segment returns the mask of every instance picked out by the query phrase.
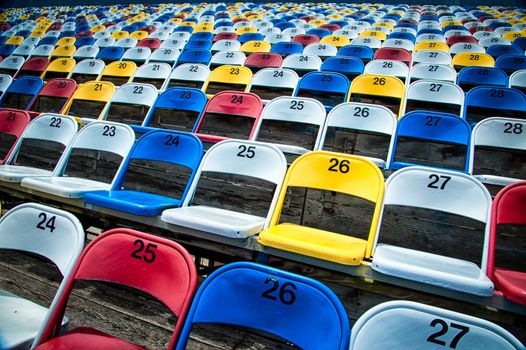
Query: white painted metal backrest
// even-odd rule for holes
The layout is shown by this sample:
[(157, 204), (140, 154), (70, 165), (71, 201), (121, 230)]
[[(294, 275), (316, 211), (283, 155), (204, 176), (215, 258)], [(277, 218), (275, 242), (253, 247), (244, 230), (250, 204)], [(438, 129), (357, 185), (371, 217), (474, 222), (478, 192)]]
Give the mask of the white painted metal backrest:
[(511, 75), (509, 79), (509, 87), (513, 88), (515, 87), (526, 88), (526, 69), (520, 69), (522, 70), (518, 70), (511, 74)]
[(114, 46), (117, 46), (125, 48), (130, 48), (135, 47), (138, 42), (138, 39), (131, 37), (128, 37), (120, 39), (114, 43)]
[(412, 41), (406, 39), (394, 38), (390, 38), (392, 39), (387, 39), (383, 42), (382, 47), (397, 48), (402, 48), (407, 50), (411, 52), (414, 49), (415, 45)]
[(451, 44), (450, 50), (450, 54), (455, 55), (453, 54), (457, 54), (461, 52), (470, 52), (485, 53), (485, 48), (482, 46), (478, 44), (470, 43), (465, 43), (459, 42), (452, 45)]
[(7, 74), (0, 74), (0, 92), (1, 94), (5, 93), (11, 84), (13, 80), (11, 76)]
[(322, 57), (327, 57), (334, 56), (336, 55), (338, 50), (335, 45), (330, 44), (318, 43), (314, 43), (306, 46), (303, 51), (303, 54), (308, 55), (316, 55)]
[(461, 88), (453, 82), (430, 80), (426, 80), (422, 79), (411, 83), (406, 90), (406, 103), (411, 100), (432, 102), (446, 104), (453, 104), (461, 107), (458, 115), (462, 116), (463, 107), (465, 94)]
[(400, 61), (393, 60), (379, 59), (374, 59), (367, 63), (364, 68), (364, 74), (370, 74), (387, 75), (394, 76), (400, 78), (407, 79), (409, 72), (409, 67), (404, 63)]
[(351, 40), (351, 45), (358, 45), (367, 46), (373, 49), (377, 49), (380, 48), (382, 43), (380, 39), (372, 37), (364, 37), (360, 36)]
[(210, 64), (218, 65), (243, 65), (246, 59), (245, 53), (238, 51), (219, 51), (213, 55), (211, 59)]
[(180, 53), (179, 49), (175, 48), (170, 48), (166, 47), (164, 48), (159, 48), (153, 51), (149, 57), (148, 61), (163, 62), (170, 63), (168, 64), (173, 65), (177, 60), (180, 54)]
[(147, 47), (131, 47), (133, 48), (128, 48), (124, 53), (121, 59), (123, 61), (129, 60), (130, 61), (146, 61), (149, 57), (151, 54), (151, 49)]
[(317, 71), (320, 69), (322, 62), (321, 58), (316, 55), (310, 55), (302, 54), (296, 53), (298, 54), (292, 54), (284, 58), (282, 65), (282, 68), (298, 69), (305, 70), (310, 70)]
[(0, 61), (0, 69), (3, 69), (18, 70), (22, 67), (25, 62), (25, 58), (24, 57), (16, 56), (9, 56)]
[[(134, 104), (149, 106), (152, 106), (158, 96), (158, 92), (154, 85), (143, 83), (132, 83), (134, 82), (121, 85), (115, 92), (109, 102), (110, 104), (115, 102), (119, 103)], [(109, 110), (109, 107), (106, 109)]]
[(294, 70), (285, 68), (265, 68), (255, 73), (252, 80), (248, 92), (253, 85), (257, 86), (280, 87), (286, 88), (295, 89), (299, 80), (298, 74)]
[(73, 55), (73, 58), (78, 59), (92, 59), (96, 57), (100, 50), (98, 46), (90, 45), (84, 45), (77, 49)]
[(223, 40), (219, 40), (212, 45), (211, 50), (212, 52), (223, 51), (239, 51), (241, 47), (241, 45), (239, 41), (238, 40), (222, 39)]
[(186, 63), (180, 65), (173, 69), (167, 82), (167, 85), (171, 79), (190, 81), (194, 81), (205, 82), (210, 74), (210, 70), (208, 66), (203, 64), (190, 63)]
[(445, 64), (423, 63), (418, 63), (411, 68), (410, 73), (410, 80), (413, 79), (439, 80), (442, 81), (455, 82), (457, 74), (455, 70), (451, 65)]
[[(102, 37), (104, 38), (100, 38), (95, 41), (94, 46), (98, 46), (100, 48), (114, 45), (114, 44), (116, 41), (116, 39), (112, 37)], [(96, 34), (98, 34), (97, 32)]]
[(431, 50), (420, 50), (413, 54), (413, 64), (419, 63), (442, 64), (451, 65), (452, 59), (449, 53), (443, 51)]
[(159, 79), (164, 80), (168, 78), (171, 72), (171, 68), (169, 64), (165, 63), (157, 62), (150, 63), (146, 63), (138, 67), (132, 79), (138, 78)]
[(50, 57), (52, 52), (54, 49), (54, 45), (39, 45), (41, 46), (37, 46), (31, 53), (31, 57)]

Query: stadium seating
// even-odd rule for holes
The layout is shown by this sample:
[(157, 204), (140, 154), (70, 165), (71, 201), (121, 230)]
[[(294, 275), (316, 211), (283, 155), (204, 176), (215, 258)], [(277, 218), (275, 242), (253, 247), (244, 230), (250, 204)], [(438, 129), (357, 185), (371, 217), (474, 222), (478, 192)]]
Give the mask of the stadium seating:
[(469, 124), (473, 125), (488, 117), (508, 117), (522, 119), (526, 119), (526, 96), (515, 89), (486, 86), (479, 86), (470, 90), (465, 99), (464, 114), (464, 118)]
[(252, 73), (249, 68), (240, 66), (225, 65), (218, 67), (211, 72), (202, 89), (210, 96), (226, 90), (233, 91), (246, 91), (252, 79)]
[(74, 116), (80, 122), (80, 118), (88, 118), (99, 119), (107, 104), (115, 91), (115, 86), (110, 82), (104, 82), (90, 81), (81, 85), (75, 92), (64, 109), (64, 114)]
[(456, 115), (460, 117), (463, 115), (464, 93), (460, 87), (453, 83), (445, 81), (426, 80), (422, 79), (412, 83), (408, 86), (406, 91), (405, 112), (406, 113), (416, 110), (422, 110), (448, 113)]
[(169, 64), (163, 62), (155, 61), (152, 62), (150, 58), (149, 63), (144, 64), (138, 68), (132, 78), (131, 82), (138, 83), (143, 83), (150, 84), (154, 86), (159, 90), (161, 90), (169, 76), (171, 72), (171, 68)]
[(200, 64), (190, 63), (182, 64), (178, 66), (173, 69), (173, 70), (162, 89), (166, 89), (177, 86), (192, 88), (196, 88), (201, 89), (208, 78), (210, 71), (207, 63), (205, 64)]
[(36, 116), (40, 113), (61, 113), (64, 109), (68, 101), (77, 89), (77, 85), (75, 81), (71, 79), (66, 79), (56, 78), (47, 82), (38, 93), (28, 109), (32, 118)]
[(13, 81), (5, 93), (0, 97), (0, 108), (10, 108), (22, 110), (27, 110), (44, 84), (41, 78), (29, 76), (24, 76), (26, 77), (19, 78)]
[(470, 66), (464, 68), (458, 73), (457, 80), (457, 84), (462, 88), (465, 93), (469, 92), (473, 87), (480, 86), (487, 86), (508, 87), (508, 77), (506, 73), (502, 70), (497, 68), (479, 67)]
[(72, 58), (58, 58), (49, 63), (46, 69), (42, 75), (42, 80), (47, 81), (56, 78), (67, 78), (70, 74), (74, 68), (76, 64), (75, 60)]
[(403, 82), (399, 79), (393, 76), (386, 76), (370, 74), (364, 74), (354, 79), (350, 86), (350, 95), (348, 99), (349, 102), (357, 102), (382, 105), (387, 107), (399, 117), (403, 115), (403, 109), (405, 94), (405, 87)]
[(100, 119), (131, 125), (142, 125), (145, 118), (158, 96), (158, 91), (152, 84), (132, 83), (128, 83), (119, 87), (112, 96), (105, 110), (101, 116)]
[(15, 77), (20, 69), (24, 64), (26, 60), (22, 57), (16, 56), (10, 56), (6, 58), (5, 58), (0, 61), (0, 74), (6, 74), (12, 76), (10, 77)]
[(79, 85), (87, 82), (92, 80), (96, 80), (105, 67), (105, 63), (101, 60), (97, 59), (85, 59), (76, 64), (68, 78), (76, 81)]
[(117, 87), (126, 83), (130, 81), (132, 77), (135, 73), (137, 65), (133, 62), (129, 61), (117, 61), (109, 64), (104, 68), (97, 80), (104, 82), (109, 82), (113, 83)]
[(292, 96), (299, 80), (298, 74), (291, 69), (265, 68), (255, 73), (247, 90), (249, 92), (257, 94), (265, 103), (274, 98), (282, 96)]

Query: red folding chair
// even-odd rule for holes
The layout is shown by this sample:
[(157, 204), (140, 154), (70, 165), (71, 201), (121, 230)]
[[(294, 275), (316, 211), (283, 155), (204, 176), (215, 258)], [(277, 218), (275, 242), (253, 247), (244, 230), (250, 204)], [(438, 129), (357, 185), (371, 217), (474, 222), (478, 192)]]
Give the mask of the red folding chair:
[(42, 350), (61, 349), (102, 349), (107, 350), (142, 349), (138, 346), (90, 327), (79, 327), (59, 336), (58, 332), (75, 282), (81, 280), (93, 280), (109, 282), (133, 287), (154, 297), (164, 304), (177, 316), (178, 320), (168, 346), (169, 350), (174, 348), (197, 287), (197, 275), (192, 256), (181, 246), (173, 241), (130, 229), (118, 228), (106, 232), (94, 239), (83, 251), (56, 304), (52, 309), (51, 316), (45, 327), (41, 338), (35, 341), (36, 349)]
[(136, 46), (139, 47), (146, 47), (152, 49), (150, 50), (154, 50), (160, 47), (161, 43), (161, 40), (158, 38), (146, 38), (139, 41)]
[(479, 42), (478, 41), (475, 37), (466, 35), (456, 35), (449, 37), (446, 42), (448, 44), (447, 45), (451, 46), (454, 44), (459, 43), (463, 43), (470, 44), (468, 43), (476, 44)]
[(10, 154), (13, 149), (16, 142), (30, 121), (30, 117), (28, 112), (15, 109), (0, 109), (0, 164), (3, 164)]
[(215, 34), (212, 40), (214, 42), (221, 40), (236, 40), (238, 39), (238, 35), (236, 33), (232, 32), (225, 32), (221, 33)]
[(266, 68), (277, 68), (281, 67), (283, 60), (282, 56), (278, 53), (270, 52), (256, 52), (249, 55), (246, 59), (244, 65), (250, 69), (254, 73), (261, 69)]
[(291, 41), (296, 42), (302, 45), (302, 46), (306, 46), (310, 44), (318, 43), (320, 41), (319, 37), (313, 34), (301, 34), (293, 37)]
[(29, 110), (30, 117), (33, 119), (41, 113), (55, 113), (62, 114), (63, 111), (67, 103), (77, 88), (77, 84), (75, 80), (69, 79), (56, 78), (49, 81), (39, 92), (32, 104), (30, 105)]
[[(490, 232), (490, 237), (487, 270), (487, 274), (494, 283), (497, 290), (503, 293), (505, 297), (517, 303), (526, 305), (526, 269), (524, 263), (524, 256), (525, 252), (523, 243), (526, 238), (524, 234), (526, 226), (526, 181), (521, 181), (510, 185), (504, 188), (498, 193), (493, 202)], [(511, 234), (500, 231), (506, 226), (513, 230)], [(504, 249), (499, 251), (499, 247), (505, 245)]]
[(15, 77), (15, 79), (25, 76), (32, 76), (41, 77), (47, 67), (49, 63), (49, 59), (44, 57), (34, 57), (26, 61), (19, 71)]
[(373, 59), (380, 59), (395, 60), (403, 62), (411, 68), (412, 60), (412, 54), (408, 50), (401, 48), (395, 48), (385, 47), (377, 50), (374, 55)]

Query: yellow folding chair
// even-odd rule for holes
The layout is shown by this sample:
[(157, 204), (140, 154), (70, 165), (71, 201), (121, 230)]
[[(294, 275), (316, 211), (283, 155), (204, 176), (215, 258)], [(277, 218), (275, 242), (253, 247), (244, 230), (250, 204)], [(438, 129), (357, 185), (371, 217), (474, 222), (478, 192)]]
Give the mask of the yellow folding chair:
[(116, 31), (111, 34), (111, 36), (117, 40), (125, 38), (129, 36), (130, 35), (129, 32), (120, 30), (121, 31)]
[(449, 47), (446, 43), (437, 41), (421, 41), (416, 44), (416, 45), (414, 49), (414, 52), (422, 50), (427, 50), (442, 51), (448, 53), (449, 53)]
[(116, 89), (112, 82), (107, 82), (91, 81), (85, 83), (78, 88), (68, 102), (64, 110), (64, 114), (74, 116), (76, 120), (80, 123), (81, 118), (89, 118), (98, 119), (104, 114), (102, 114), (106, 106)]
[(452, 66), (458, 71), (465, 67), (470, 66), (494, 67), (495, 63), (494, 58), (490, 55), (485, 53), (465, 52), (460, 52), (453, 57), (452, 62)]
[(42, 76), (43, 81), (47, 81), (56, 78), (67, 78), (71, 73), (76, 65), (76, 61), (72, 58), (57, 58), (50, 63), (45, 70)]
[(19, 45), (25, 40), (23, 36), (11, 36), (5, 43), (5, 44), (9, 44), (17, 46)]
[(243, 43), (240, 48), (240, 51), (249, 54), (249, 53), (260, 52), (270, 52), (271, 46), (269, 42), (261, 40), (254, 40)]
[(149, 35), (149, 33), (145, 31), (137, 30), (139, 31), (135, 31), (130, 34), (130, 37), (134, 38), (140, 41), (141, 40), (147, 38)]
[(393, 76), (370, 74), (364, 74), (353, 79), (350, 88), (348, 102), (358, 102), (382, 105), (388, 108), (400, 118), (403, 114), (403, 103), (405, 96), (405, 85), (400, 79)]
[(63, 46), (67, 46), (74, 45), (76, 38), (74, 37), (62, 37), (62, 38), (58, 40), (55, 44), (55, 47)]
[(252, 72), (249, 67), (240, 66), (224, 65), (218, 67), (211, 72), (203, 87), (203, 91), (207, 94), (209, 98), (216, 93), (227, 90), (240, 91), (247, 91), (252, 78)]
[(115, 86), (119, 86), (129, 82), (136, 71), (137, 67), (136, 63), (129, 61), (116, 61), (111, 63), (106, 66), (97, 80), (102, 81), (112, 82)]
[[(358, 265), (371, 256), (384, 195), (384, 178), (380, 170), (372, 161), (358, 156), (322, 151), (313, 151), (305, 154), (295, 160), (290, 167), (287, 173), (275, 208), (271, 217), (264, 230), (259, 234), (258, 241), (263, 245), (337, 263), (348, 265)], [(338, 225), (332, 222), (332, 227), (340, 226), (340, 233), (288, 222), (280, 217), (286, 208), (285, 202), (287, 195), (293, 188), (303, 188), (347, 195), (355, 198), (364, 200), (372, 204), (374, 208), (370, 223), (367, 228), (363, 225), (349, 225), (349, 221)], [(321, 210), (319, 215), (324, 215), (325, 211)], [(333, 218), (338, 221), (339, 215)], [(319, 220), (320, 224), (325, 221)]]
[(517, 31), (513, 31), (511, 32), (507, 32), (502, 35), (503, 38), (508, 40), (511, 42), (512, 42), (516, 39), (520, 37), (522, 37), (525, 35), (522, 33)]
[(257, 28), (250, 26), (244, 26), (236, 29), (235, 32), (238, 35), (240, 35), (248, 33), (256, 33), (258, 32)]
[(53, 60), (59, 58), (71, 58), (74, 54), (76, 51), (76, 47), (73, 45), (66, 45), (64, 46), (56, 46), (51, 55), (51, 60)]
[(90, 28), (90, 30), (92, 33), (96, 33), (101, 31), (105, 31), (106, 29), (107, 28), (103, 25), (95, 25)]
[(324, 37), (320, 40), (320, 44), (331, 44), (339, 48), (350, 44), (350, 39), (345, 36), (341, 35), (329, 35)]
[(386, 33), (382, 32), (383, 31), (371, 30), (365, 30), (361, 32), (360, 31), (359, 36), (364, 37), (371, 37), (376, 38), (382, 41), (385, 41), (387, 37)]

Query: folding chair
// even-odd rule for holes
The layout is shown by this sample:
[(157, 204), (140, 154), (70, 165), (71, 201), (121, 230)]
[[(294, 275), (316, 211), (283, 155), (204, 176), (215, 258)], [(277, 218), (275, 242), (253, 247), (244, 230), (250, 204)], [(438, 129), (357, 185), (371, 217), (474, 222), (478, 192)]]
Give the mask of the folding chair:
[[(350, 329), (345, 311), (341, 303), (331, 290), (322, 284), (309, 278), (254, 263), (240, 262), (226, 265), (213, 273), (200, 287), (187, 318), (176, 350), (185, 350), (193, 325), (201, 323), (214, 323), (234, 325), (262, 331), (278, 337), (303, 349), (312, 349), (327, 348), (343, 350), (348, 349)], [(283, 291), (278, 295), (274, 287)], [(209, 305), (218, 305), (217, 309)], [(253, 313), (246, 310), (253, 310)]]
[(451, 65), (452, 59), (449, 53), (443, 51), (431, 50), (420, 50), (422, 51), (417, 51), (413, 53), (413, 65), (419, 63), (440, 64)]
[(124, 48), (117, 46), (105, 46), (107, 47), (102, 47), (96, 56), (96, 58), (101, 60), (105, 62), (106, 66), (107, 65), (112, 62), (121, 60), (123, 56), (125, 51)]
[(473, 125), (489, 117), (505, 117), (522, 119), (526, 119), (526, 96), (522, 93), (514, 89), (497, 87), (484, 86), (480, 86), (472, 89), (466, 94), (464, 112), (464, 118), (469, 124)]
[(278, 53), (279, 54), (284, 58), (289, 55), (294, 54), (301, 54), (303, 51), (303, 47), (300, 43), (296, 42), (280, 42), (273, 44), (270, 50), (270, 52)]
[(399, 78), (404, 84), (409, 74), (409, 67), (401, 61), (390, 60), (378, 59), (374, 59), (367, 63), (364, 68), (364, 74), (373, 74), (387, 76), (393, 76)]
[(149, 37), (139, 41), (136, 46), (139, 47), (143, 47), (148, 48), (152, 50), (158, 49), (160, 47), (161, 41), (160, 39), (156, 38)]
[[(146, 293), (155, 298), (168, 307), (178, 319), (168, 345), (168, 349), (173, 349), (179, 336), (190, 305), (196, 289), (197, 275), (193, 259), (183, 247), (173, 241), (130, 229), (118, 228), (103, 233), (91, 242), (82, 253), (70, 276), (66, 280), (66, 286), (58, 298), (58, 302), (51, 310), (51, 315), (39, 341), (35, 341), (36, 349), (44, 350), (81, 347), (88, 343), (93, 349), (139, 349), (139, 347), (90, 327), (85, 326), (76, 328), (62, 335), (58, 334), (58, 327), (66, 310), (67, 303), (76, 281), (85, 280), (98, 280), (128, 286)], [(101, 261), (108, 262), (103, 265), (96, 263)]]
[(256, 141), (271, 143), (275, 145), (285, 154), (288, 163), (292, 163), (292, 161), (300, 155), (319, 147), (321, 134), (321, 130), (325, 122), (326, 113), (325, 108), (319, 101), (309, 98), (281, 96), (274, 99), (265, 106), (262, 113), (252, 139)]
[[(378, 272), (400, 278), (440, 287), (446, 289), (487, 297), (493, 296), (494, 285), (486, 275), (486, 265), (488, 249), (491, 196), (484, 186), (471, 176), (455, 171), (422, 167), (407, 167), (392, 174), (387, 181), (382, 214), (385, 219), (398, 214), (405, 218), (399, 220), (397, 228), (393, 230), (386, 221), (385, 228), (382, 221), (378, 229), (371, 267)], [(462, 253), (449, 251), (444, 245), (444, 241), (463, 245)], [(464, 218), (462, 227), (453, 224)], [(425, 228), (417, 230), (410, 229), (415, 225)], [(440, 238), (430, 239), (428, 235), (439, 235)], [(410, 211), (416, 213), (411, 216), (404, 215)], [(401, 230), (405, 235), (400, 235)]]
[(521, 69), (523, 70), (514, 71), (516, 72), (512, 73), (509, 79), (509, 87), (512, 88), (519, 90), (526, 94), (526, 69)]
[(413, 40), (409, 40), (401, 38), (392, 38), (390, 34), (387, 39), (382, 43), (382, 48), (386, 48), (401, 49), (411, 52), (414, 50), (415, 45), (415, 41)]
[(101, 115), (112, 96), (115, 91), (115, 86), (109, 82), (104, 82), (90, 81), (79, 86), (73, 95), (69, 100), (64, 110), (63, 114), (74, 116), (79, 123), (82, 118), (89, 118), (98, 119)]
[(242, 66), (246, 59), (245, 53), (238, 51), (221, 51), (214, 54), (211, 58), (209, 66), (212, 71), (221, 66), (227, 66), (225, 65), (234, 66)]
[(18, 72), (23, 65), (24, 65), (25, 61), (24, 57), (14, 56), (10, 56), (5, 58), (0, 61), (0, 74), (6, 74), (12, 76), (10, 77), (15, 77)]
[(42, 80), (46, 81), (57, 78), (67, 78), (71, 73), (76, 65), (76, 61), (72, 58), (58, 58), (51, 62), (46, 68), (42, 76)]
[(180, 65), (186, 63), (188, 63), (208, 65), (211, 59), (212, 55), (210, 51), (201, 49), (184, 49), (179, 56), (178, 60), (176, 65)]
[(497, 290), (510, 300), (516, 303), (524, 305), (526, 304), (524, 297), (526, 271), (524, 269), (520, 259), (524, 251), (524, 246), (520, 243), (524, 231), (521, 231), (526, 223), (523, 216), (526, 200), (525, 182), (521, 181), (510, 185), (499, 191), (493, 202), (491, 221), (488, 260), (488, 275), (495, 284)]
[(479, 39), (479, 44), (487, 49), (488, 49), (494, 46), (512, 46), (509, 40), (499, 36), (495, 36), (497, 37), (487, 37)]
[[(32, 342), (40, 338), (45, 323), (49, 318), (51, 311), (58, 302), (58, 298), (64, 289), (67, 280), (83, 248), (84, 242), (84, 231), (80, 222), (75, 216), (65, 211), (34, 203), (26, 203), (13, 208), (0, 219), (0, 248), (5, 249), (26, 252), (51, 261), (62, 277), (61, 282), (50, 306), (50, 311), (48, 308), (4, 290), (0, 297), (0, 308), (2, 315), (0, 322), (0, 334), (2, 338), (2, 349), (30, 348)], [(57, 328), (64, 330), (68, 322), (67, 318), (57, 322)]]
[(170, 48), (162, 47), (152, 52), (148, 59), (149, 63), (153, 62), (160, 63), (165, 63), (170, 65), (171, 66), (175, 65), (178, 59), (180, 54), (178, 49), (176, 48)]
[(360, 75), (352, 81), (349, 91), (350, 95), (348, 99), (349, 102), (358, 102), (372, 104), (376, 104), (388, 107), (395, 114), (400, 117), (403, 113), (403, 102), (405, 94), (405, 87), (403, 82), (399, 79), (393, 76), (387, 76), (368, 74)]
[(495, 67), (501, 69), (509, 75), (513, 74), (514, 72), (522, 69), (526, 69), (526, 59), (523, 54), (520, 55), (508, 54), (497, 57), (495, 64)]
[[(161, 220), (173, 224), (232, 238), (244, 238), (258, 233), (262, 229), (268, 215), (272, 210), (277, 198), (281, 183), (286, 170), (286, 162), (282, 153), (274, 146), (268, 144), (248, 141), (234, 140), (226, 140), (215, 145), (207, 151), (196, 174), (189, 192), (180, 208), (167, 209), (162, 213)], [(241, 176), (246, 180), (251, 179), (250, 183), (266, 186), (270, 184), (275, 193), (269, 196), (269, 194), (259, 197), (261, 201), (256, 209), (225, 203), (214, 203), (207, 199), (203, 189), (210, 185), (209, 181), (216, 183), (218, 181), (200, 179), (206, 174), (212, 174), (212, 178), (220, 178), (226, 176)], [(248, 191), (249, 189), (241, 184), (238, 190)], [(252, 189), (253, 194), (256, 195), (260, 191)]]
[(0, 56), (1, 58), (5, 58), (13, 54), (14, 51), (16, 50), (17, 46), (12, 44), (1, 44), (0, 47)]
[(75, 81), (70, 79), (60, 79), (53, 79), (43, 86), (34, 100), (31, 104), (28, 109), (32, 118), (36, 117), (39, 113), (61, 113), (64, 109), (69, 99), (74, 93), (77, 88), (77, 85)]
[(422, 111), (413, 111), (403, 116), (399, 121), (391, 154), (390, 169), (396, 170), (413, 165), (423, 165), (436, 168), (457, 170), (464, 172), (469, 171), (471, 129), (466, 121), (454, 115), (445, 113)]
[(15, 76), (16, 79), (26, 76), (41, 77), (49, 63), (49, 59), (42, 57), (32, 57), (24, 63)]
[(256, 95), (252, 93), (244, 92), (224, 91), (216, 94), (211, 98), (202, 114), (194, 131), (204, 143), (206, 150), (212, 144), (229, 138), (242, 139), (252, 139), (263, 107), (261, 99)]
[(488, 187), (492, 193), (501, 188), (521, 180), (526, 179), (526, 168), (523, 164), (526, 156), (526, 143), (523, 136), (523, 130), (526, 130), (526, 121), (512, 118), (495, 117), (491, 117), (478, 122), (473, 129), (472, 136), (471, 150), (470, 173)]
[(99, 54), (100, 50), (98, 46), (84, 45), (86, 46), (79, 47), (75, 52), (72, 57), (77, 61), (79, 61), (87, 59), (93, 59)]
[[(382, 303), (370, 309), (359, 318), (351, 330), (350, 350), (408, 349), (418, 349), (427, 350), (436, 349), (440, 346), (464, 350), (473, 349), (484, 343), (484, 348), (490, 350), (506, 349), (515, 350), (525, 349), (523, 345), (509, 332), (497, 325), (483, 319), (477, 318), (461, 313), (419, 303), (408, 301), (397, 300)], [(411, 335), (406, 333), (406, 329), (412, 329)]]
[(282, 69), (266, 68), (255, 73), (249, 86), (247, 91), (257, 94), (265, 103), (273, 98), (286, 95), (293, 95), (299, 79), (297, 73), (290, 69)]
[(178, 66), (173, 69), (163, 88), (166, 89), (177, 86), (197, 88), (202, 89), (203, 85), (207, 80), (210, 74), (210, 70), (208, 65), (187, 63)]
[(441, 41), (431, 40), (418, 41), (417, 37), (417, 42), (414, 50), (415, 52), (423, 50), (427, 50), (440, 51), (447, 53), (449, 53), (449, 47), (446, 43)]
[(421, 80), (433, 80), (444, 81), (454, 83), (456, 82), (457, 74), (454, 68), (449, 65), (444, 64), (422, 63), (418, 63), (412, 67), (409, 73), (409, 82), (410, 84), (416, 81)]
[(0, 101), (3, 94), (7, 91), (13, 80), (11, 76), (7, 74), (0, 74)]
[(158, 96), (158, 91), (153, 85), (140, 83), (128, 83), (119, 87), (112, 96), (100, 118), (100, 119), (114, 122), (123, 123), (129, 125), (142, 125), (145, 118)]
[(470, 66), (464, 68), (458, 73), (457, 78), (457, 83), (465, 92), (469, 92), (473, 88), (477, 86), (483, 86), (508, 87), (508, 76), (503, 70), (496, 68)]
[(495, 63), (493, 57), (485, 53), (478, 53), (463, 52), (456, 54), (453, 58), (451, 63), (454, 68), (458, 71), (465, 67), (471, 66), (484, 67), (494, 67)]
[(301, 78), (293, 95), (300, 97), (306, 97), (313, 98), (321, 102), (326, 108), (328, 110), (337, 105), (346, 101), (349, 88), (349, 81), (343, 74), (330, 72), (310, 72)]
[(117, 171), (121, 166), (135, 140), (135, 136), (132, 129), (126, 125), (116, 123), (96, 121), (86, 126), (79, 131), (61, 157), (52, 175), (47, 177), (34, 177), (22, 179), (21, 186), (60, 197), (75, 198), (82, 198), (87, 192), (110, 189)]
[(282, 65), (282, 68), (286, 68), (294, 70), (297, 74), (301, 77), (307, 73), (313, 71), (319, 71), (321, 66), (322, 62), (321, 58), (315, 55), (291, 54), (284, 58)]
[[(128, 61), (136, 63), (137, 65), (141, 65), (146, 62), (147, 62), (152, 52), (150, 48), (146, 47), (132, 47), (132, 48), (125, 49), (127, 50), (121, 55), (123, 56), (119, 59), (122, 61)], [(107, 64), (110, 62), (106, 62)]]
[(113, 45), (114, 46), (121, 47), (125, 49), (134, 47), (137, 45), (138, 41), (136, 38), (129, 37), (125, 37), (125, 38), (118, 39)]
[(209, 76), (203, 87), (203, 89), (207, 95), (213, 95), (225, 90), (238, 91), (246, 91), (252, 79), (252, 73), (248, 67), (225, 65), (217, 68), (212, 71)]
[[(378, 167), (369, 160), (358, 156), (322, 151), (314, 151), (303, 155), (295, 160), (288, 170), (275, 208), (271, 218), (259, 236), (258, 241), (265, 246), (287, 251), (319, 259), (326, 260), (346, 265), (359, 265), (364, 259), (370, 256), (383, 197), (384, 185), (383, 176)], [(357, 202), (351, 202), (352, 198), (367, 200), (372, 208), (372, 216), (367, 219), (367, 223), (354, 224), (352, 235), (346, 228), (352, 227), (344, 222), (351, 222), (353, 217), (346, 217), (338, 216), (340, 232), (326, 231), (319, 220), (302, 218), (300, 222), (294, 223), (295, 219), (286, 212), (289, 205), (284, 208), (287, 193), (294, 188), (302, 188), (315, 192), (310, 195), (319, 198), (326, 192), (317, 193), (321, 190), (330, 193), (331, 198), (339, 194), (344, 196), (339, 198), (351, 206)], [(311, 192), (306, 192), (305, 196), (301, 196), (304, 202)], [(337, 203), (331, 202), (326, 204), (334, 208)], [(291, 197), (289, 201), (295, 199)]]
[(105, 64), (102, 60), (96, 59), (84, 59), (76, 64), (68, 78), (76, 81), (79, 85), (87, 82), (93, 80), (97, 80), (98, 77), (102, 72), (104, 70)]
[(374, 51), (382, 47), (382, 42), (379, 38), (371, 37), (360, 36), (351, 40), (351, 46), (363, 46), (368, 47)]
[(365, 64), (373, 59), (374, 53), (373, 49), (367, 46), (359, 45), (346, 45), (338, 50), (337, 56), (349, 56), (359, 58)]
[[(4, 58), (10, 56), (10, 55), (17, 56), (21, 56), (25, 58), (28, 58), (31, 54), (35, 48), (35, 45), (29, 44), (23, 44), (18, 46), (8, 55), (9, 54), (0, 53), (0, 58)], [(0, 49), (1, 51), (1, 47), (0, 45)]]
[(337, 105), (328, 114), (325, 124), (322, 129), (318, 147), (315, 149), (356, 155), (369, 159), (381, 168), (387, 168), (387, 162), (390, 158), (390, 151), (397, 124), (397, 118), (395, 114), (386, 107), (380, 105), (376, 105), (352, 102)]
[[(187, 194), (204, 152), (201, 141), (194, 135), (181, 132), (173, 132), (157, 130), (143, 135), (137, 142), (117, 175), (116, 180), (109, 191), (105, 191), (88, 193), (84, 198), (85, 203), (130, 213), (135, 215), (150, 216), (160, 215), (164, 209), (181, 206)], [(149, 180), (147, 186), (143, 183), (146, 176)]]
[(329, 57), (335, 56), (337, 54), (338, 48), (331, 44), (314, 43), (316, 44), (310, 44), (306, 46), (305, 47), (303, 51), (304, 56), (305, 55), (313, 55), (317, 56), (323, 60)]
[(102, 48), (115, 45), (116, 39), (112, 37), (100, 37), (102, 38), (98, 38), (93, 44), (95, 46)]
[(364, 70), (364, 66), (363, 61), (356, 57), (348, 56), (336, 56), (327, 58), (322, 64), (320, 68), (321, 72), (334, 72), (342, 74), (346, 76), (349, 81), (351, 81), (358, 76), (362, 74)]
[(27, 110), (44, 84), (40, 77), (26, 76), (15, 80), (14, 80), (4, 94), (0, 97), (0, 108), (10, 108), (22, 110)]
[(137, 69), (134, 75), (130, 81), (136, 83), (141, 83), (150, 84), (154, 86), (160, 91), (168, 78), (171, 72), (171, 66), (165, 63), (145, 63)]
[(216, 41), (215, 41), (211, 48), (211, 52), (214, 54), (221, 51), (240, 51), (241, 45), (237, 40), (233, 39), (224, 39)]
[(84, 46), (91, 46), (95, 44), (96, 40), (95, 38), (91, 36), (86, 36), (88, 37), (81, 37), (76, 40), (74, 45), (78, 48), (80, 48)]
[(375, 52), (373, 59), (376, 60), (390, 60), (399, 61), (405, 63), (410, 68), (412, 64), (412, 56), (411, 52), (401, 48), (396, 48), (382, 47)]
[(14, 145), (12, 150), (2, 166), (0, 164), (0, 181), (9, 182), (15, 182), (20, 183), (23, 177), (38, 176), (50, 176), (64, 150), (68, 145), (76, 133), (78, 128), (77, 122), (72, 118), (67, 116), (52, 114), (43, 114), (31, 121), (23, 131)]
[(24, 111), (13, 109), (4, 108), (0, 110), (0, 164), (3, 164), (8, 158), (14, 149), (16, 141), (18, 140), (26, 127), (29, 124), (30, 118), (28, 113)]
[(272, 52), (264, 53), (260, 52), (256, 52), (249, 55), (246, 59), (244, 63), (245, 66), (251, 69), (252, 72), (255, 73), (262, 69), (267, 68), (280, 68), (282, 64), (283, 60), (280, 54)]
[(98, 81), (105, 82), (109, 82), (113, 83), (117, 87), (124, 84), (129, 82), (134, 74), (137, 68), (136, 62), (128, 61), (117, 61), (109, 64), (104, 68), (102, 72), (97, 79)]
[(429, 80), (422, 79), (412, 83), (406, 88), (405, 113), (417, 110), (424, 110), (434, 112), (442, 112), (456, 115), (460, 117), (463, 115), (464, 92), (459, 86), (452, 82)]

